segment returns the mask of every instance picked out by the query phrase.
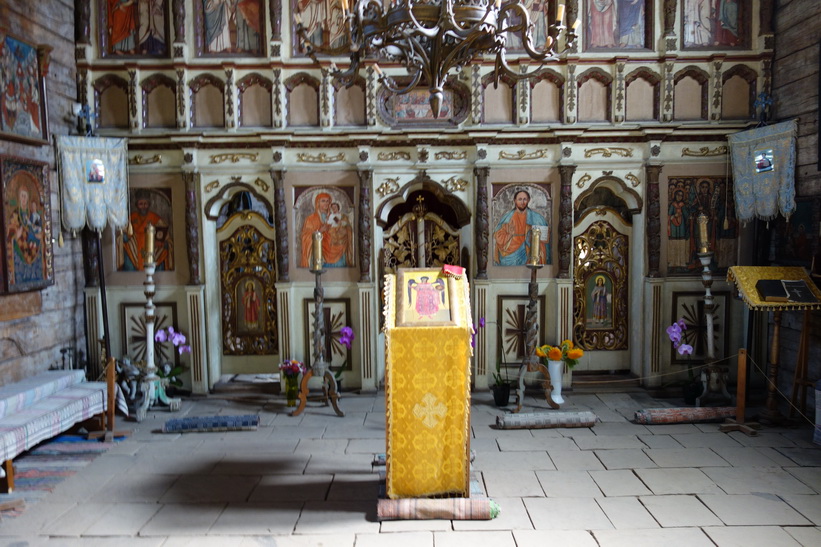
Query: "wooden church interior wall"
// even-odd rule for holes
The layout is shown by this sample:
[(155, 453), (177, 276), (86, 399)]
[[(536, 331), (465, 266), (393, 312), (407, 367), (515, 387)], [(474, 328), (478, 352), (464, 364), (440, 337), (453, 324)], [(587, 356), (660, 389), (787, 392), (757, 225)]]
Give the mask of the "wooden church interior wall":
[(515, 117), (516, 91), (516, 82), (509, 78), (500, 78), (498, 84), (494, 86), (492, 74), (488, 74), (482, 79), (483, 92), (482, 105), (483, 109), (482, 118), (482, 123), (489, 124), (510, 124), (514, 123)]
[(159, 85), (149, 92), (145, 92), (144, 97), (143, 117), (145, 121), (144, 125), (146, 128), (169, 129), (176, 127), (176, 98), (174, 86)]
[(240, 95), (240, 126), (245, 128), (264, 127), (271, 127), (273, 123), (272, 110), (271, 91), (259, 84), (255, 84), (246, 88)]
[(334, 123), (338, 126), (364, 126), (366, 123), (366, 117), (365, 90), (364, 85), (354, 85), (349, 88), (343, 86), (336, 90), (334, 97), (335, 111), (335, 116)]
[(535, 83), (532, 88), (531, 93), (531, 122), (535, 124), (538, 123), (557, 123), (561, 121), (562, 107), (562, 88), (558, 85), (550, 80), (542, 79)]
[(95, 123), (98, 128), (127, 129), (129, 118), (127, 84), (125, 80), (113, 75), (105, 75), (94, 83), (95, 97), (95, 106), (96, 114)]
[(752, 110), (750, 100), (751, 84), (739, 75), (735, 75), (725, 81), (722, 88), (722, 119), (750, 119)]
[(626, 102), (626, 120), (630, 122), (637, 121), (648, 121), (656, 119), (657, 115), (657, 87), (642, 78), (638, 78), (627, 85)]

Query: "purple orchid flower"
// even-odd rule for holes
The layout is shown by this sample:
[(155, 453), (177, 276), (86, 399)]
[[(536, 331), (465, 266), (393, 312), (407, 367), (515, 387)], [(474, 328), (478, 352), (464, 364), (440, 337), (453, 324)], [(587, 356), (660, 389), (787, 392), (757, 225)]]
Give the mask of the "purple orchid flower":
[(478, 324), (480, 328), (484, 328), (486, 324), (486, 322), (485, 317), (480, 317), (479, 320)]
[(693, 353), (693, 348), (691, 345), (685, 344), (680, 344), (677, 348), (678, 353), (681, 355), (688, 355)]
[(348, 326), (340, 328), (340, 333), (339, 342), (349, 349), (351, 348), (353, 339), (356, 338), (352, 328)]
[(161, 330), (157, 331), (154, 337), (154, 340), (161, 343), (166, 342), (168, 339), (166, 331), (163, 329), (159, 329)]

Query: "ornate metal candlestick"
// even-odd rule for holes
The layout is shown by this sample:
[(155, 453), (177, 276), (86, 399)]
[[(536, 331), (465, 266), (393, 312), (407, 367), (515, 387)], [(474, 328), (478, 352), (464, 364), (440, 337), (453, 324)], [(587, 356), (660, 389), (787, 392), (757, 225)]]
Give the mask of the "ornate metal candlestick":
[(148, 224), (145, 235), (144, 268), (146, 279), (144, 283), (144, 293), (146, 297), (145, 314), (146, 360), (144, 385), (150, 391), (144, 395), (149, 407), (151, 402), (155, 397), (155, 381), (157, 381), (154, 351), (155, 321), (155, 307), (153, 301), (156, 288), (153, 277), (156, 266), (154, 255), (155, 228), (152, 224)]
[(541, 371), (545, 378), (543, 385), (547, 402), (554, 409), (559, 408), (559, 404), (553, 401), (549, 394), (552, 388), (547, 370), (535, 354), (535, 349), (538, 343), (537, 301), (538, 291), (537, 272), (544, 266), (540, 262), (540, 238), (541, 234), (539, 228), (531, 228), (530, 235), (531, 239), (530, 252), (526, 266), (531, 270), (531, 277), (528, 287), (528, 302), (525, 319), (526, 326), (525, 353), (520, 369), (516, 394), (517, 404), (515, 412), (520, 412), (522, 407), (525, 392), (524, 379), (526, 372)]
[(324, 396), (326, 406), (329, 399), (337, 415), (344, 417), (344, 413), (340, 409), (338, 405), (338, 396), (336, 379), (329, 369), (329, 364), (325, 359), (324, 351), (325, 345), (325, 332), (323, 308), (324, 298), (324, 290), (321, 284), (321, 275), (326, 272), (323, 267), (322, 250), (322, 232), (315, 232), (313, 236), (311, 266), (310, 271), (315, 274), (314, 300), (315, 300), (312, 360), (311, 366), (303, 375), (299, 396), (299, 406), (291, 412), (291, 416), (297, 416), (303, 411), (306, 405), (308, 394), (308, 382), (311, 377), (316, 376), (323, 379), (323, 390), (327, 390)]

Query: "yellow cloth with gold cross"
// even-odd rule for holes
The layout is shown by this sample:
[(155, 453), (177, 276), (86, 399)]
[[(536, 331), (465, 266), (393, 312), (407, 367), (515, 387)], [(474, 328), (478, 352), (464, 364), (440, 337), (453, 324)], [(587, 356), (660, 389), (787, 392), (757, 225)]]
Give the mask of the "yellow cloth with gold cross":
[(469, 496), (470, 381), (471, 333), (467, 281), (463, 279), (449, 279), (453, 284), (449, 293), (453, 325), (439, 326), (396, 326), (395, 315), (396, 303), (395, 276), (386, 276), (385, 299), (386, 371), (386, 491), (390, 499), (444, 495)]

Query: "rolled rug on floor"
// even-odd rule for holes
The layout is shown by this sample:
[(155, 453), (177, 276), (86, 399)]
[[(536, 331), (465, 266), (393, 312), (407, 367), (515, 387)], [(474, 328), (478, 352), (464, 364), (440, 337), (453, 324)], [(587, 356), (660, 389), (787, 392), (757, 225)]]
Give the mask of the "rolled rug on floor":
[(224, 431), (230, 431), (253, 430), (257, 429), (259, 424), (259, 415), (241, 415), (239, 416), (213, 416), (191, 417), (167, 420), (160, 432), (164, 433), (207, 432)]
[(553, 412), (509, 414), (496, 417), (496, 426), (501, 429), (540, 428), (570, 428), (589, 427), (594, 426), (597, 420), (597, 416), (593, 412), (587, 411), (568, 411), (564, 412)]
[(497, 503), (487, 498), (441, 498), (437, 499), (419, 498), (387, 499), (378, 499), (378, 520), (421, 520), (434, 519), (457, 520), (489, 520), (498, 516), (500, 509)]
[(646, 425), (666, 424), (689, 423), (709, 421), (718, 421), (735, 416), (736, 411), (736, 407), (675, 407), (671, 408), (643, 409), (635, 412), (634, 423)]

